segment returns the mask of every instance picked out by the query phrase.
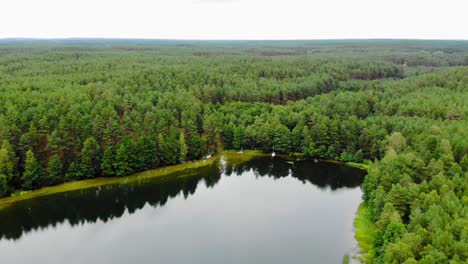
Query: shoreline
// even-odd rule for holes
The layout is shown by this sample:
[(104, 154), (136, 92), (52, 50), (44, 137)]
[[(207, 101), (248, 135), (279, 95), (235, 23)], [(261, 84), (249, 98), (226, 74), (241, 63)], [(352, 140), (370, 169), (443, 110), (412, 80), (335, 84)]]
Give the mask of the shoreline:
[[(116, 176), (110, 177), (102, 177), (62, 183), (57, 185), (44, 187), (39, 189), (24, 192), (18, 195), (0, 198), (0, 211), (18, 202), (54, 194), (80, 190), (108, 185), (119, 184), (124, 184), (149, 179), (168, 179), (172, 176), (177, 177), (185, 177), (180, 175), (175, 176), (174, 174), (188, 170), (200, 168), (211, 165), (216, 161), (220, 159), (227, 159), (235, 163), (240, 163), (248, 161), (255, 157), (264, 156), (269, 156), (272, 154), (262, 152), (258, 150), (245, 150), (241, 152), (232, 150), (227, 150), (214, 155), (210, 158), (205, 160), (192, 161), (180, 164), (165, 166), (121, 177)], [(354, 229), (354, 236), (357, 242), (358, 250), (358, 255), (350, 255), (349, 260), (356, 259), (364, 263), (366, 256), (371, 250), (372, 245), (370, 240), (372, 235), (370, 222), (367, 216), (367, 208), (362, 201), (357, 210), (353, 221)], [(367, 171), (369, 165), (361, 163), (345, 162), (333, 160), (321, 159), (317, 159), (321, 162), (331, 163), (348, 166)], [(294, 161), (310, 159), (296, 153), (291, 155), (285, 154), (277, 154), (276, 156)]]
[[(246, 150), (242, 152), (227, 150), (214, 155), (210, 158), (205, 160), (192, 161), (181, 164), (166, 166), (136, 173), (131, 175), (120, 177), (116, 176), (110, 177), (102, 177), (62, 183), (57, 185), (49, 186), (34, 190), (22, 192), (22, 194), (0, 198), (0, 211), (18, 202), (54, 194), (93, 188), (106, 185), (119, 184), (124, 184), (132, 182), (140, 181), (145, 179), (170, 178), (173, 174), (187, 170), (200, 168), (211, 165), (217, 160), (221, 158), (230, 160), (230, 162), (238, 163), (245, 162), (255, 157), (262, 156), (270, 156), (270, 153), (266, 153), (256, 150)], [(320, 162), (324, 162), (344, 165), (360, 169), (367, 171), (368, 165), (364, 164), (321, 159)], [(362, 231), (356, 224), (360, 210), (358, 209), (354, 221), (355, 229), (355, 237), (358, 243), (360, 253), (362, 254), (363, 248), (357, 234)], [(309, 159), (296, 154), (291, 155), (283, 154), (277, 154), (277, 156), (285, 159), (302, 160)], [(363, 205), (361, 202), (359, 208)], [(177, 177), (185, 177), (178, 175)], [(356, 256), (349, 256), (353, 258)]]
[[(183, 163), (161, 167), (136, 173), (126, 176), (118, 177), (120, 176), (103, 177), (66, 182), (56, 185), (48, 186), (33, 190), (20, 192), (20, 194), (0, 198), (0, 210), (8, 207), (17, 202), (32, 199), (39, 197), (60, 193), (85, 189), (114, 184), (124, 184), (132, 182), (139, 181), (146, 179), (151, 179), (171, 177), (172, 174), (187, 170), (201, 168), (213, 164), (217, 159), (224, 158), (231, 160), (231, 162), (244, 162), (256, 156), (262, 156), (270, 154), (253, 151), (246, 151), (242, 153), (226, 151), (214, 155), (208, 159), (204, 160), (191, 161)], [(176, 176), (180, 178), (184, 176)]]
[[(256, 156), (268, 156), (271, 154), (262, 152), (258, 150), (245, 150), (242, 152), (231, 150), (225, 150), (206, 160), (191, 161), (184, 163), (160, 167), (153, 169), (136, 173), (126, 176), (120, 177), (116, 176), (108, 177), (103, 177), (66, 182), (57, 185), (42, 187), (43, 188), (28, 191), (24, 191), (17, 195), (0, 198), (0, 210), (20, 201), (53, 194), (90, 188), (113, 184), (122, 184), (147, 179), (168, 177), (174, 173), (189, 169), (195, 169), (210, 165), (216, 160), (222, 157), (233, 159), (237, 159), (237, 162), (242, 161), (247, 161)], [(367, 164), (356, 163), (322, 159), (318, 159), (319, 161), (344, 165), (364, 170), (367, 170), (368, 166)], [(292, 158), (296, 160), (307, 159), (302, 155), (295, 153), (291, 155), (285, 154), (277, 154), (277, 156), (288, 159)]]
[(123, 184), (147, 179), (160, 178), (185, 170), (199, 168), (210, 165), (216, 160), (220, 158), (220, 154), (218, 154), (206, 160), (191, 161), (181, 164), (172, 165), (160, 167), (153, 169), (136, 173), (126, 176), (121, 177), (117, 176), (107, 177), (103, 177), (67, 182), (56, 185), (43, 187), (42, 188), (23, 192), (22, 194), (0, 198), (0, 210), (1, 210), (17, 202), (32, 199), (39, 197), (60, 193), (85, 189), (114, 184)]
[(354, 222), (353, 221), (354, 228), (354, 232), (355, 238), (358, 243), (358, 250), (357, 254), (351, 257), (356, 259), (362, 263), (369, 263), (367, 260), (372, 256), (374, 251), (373, 247), (374, 225), (370, 220), (369, 215), (369, 210), (366, 203), (362, 201), (355, 215)]

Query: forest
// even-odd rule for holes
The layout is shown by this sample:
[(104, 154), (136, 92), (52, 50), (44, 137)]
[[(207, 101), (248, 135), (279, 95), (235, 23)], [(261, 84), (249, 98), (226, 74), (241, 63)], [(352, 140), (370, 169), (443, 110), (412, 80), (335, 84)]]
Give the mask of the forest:
[(468, 41), (367, 40), (317, 41), (188, 41), (124, 40), (13, 40), (0, 40), (0, 197), (70, 181), (100, 177), (125, 176), (140, 171), (199, 159), (224, 150), (244, 150), (251, 149), (325, 159), (370, 164), (363, 186), (363, 198), (369, 218), (373, 225), (372, 239), (365, 258), (366, 263), (465, 263), (468, 259), (468, 218), (466, 214), (468, 175)]

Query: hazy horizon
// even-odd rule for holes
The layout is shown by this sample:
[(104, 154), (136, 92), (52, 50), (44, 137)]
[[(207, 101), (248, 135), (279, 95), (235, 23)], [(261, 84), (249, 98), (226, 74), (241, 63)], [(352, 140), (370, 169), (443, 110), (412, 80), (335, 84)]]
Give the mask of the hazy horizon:
[(397, 40), (406, 41), (404, 40), (413, 41), (468, 41), (468, 39), (455, 39), (457, 38), (447, 39), (413, 38), (323, 38), (286, 39), (230, 39), (199, 39), (191, 38), (193, 39), (185, 38), (150, 38), (128, 37), (29, 37), (0, 37), (0, 40), (143, 40), (178, 41), (352, 41), (357, 40), (380, 41), (399, 41)]
[(447, 0), (442, 3), (436, 0), (416, 0), (412, 1), (400, 0), (387, 1), (357, 0), (353, 1), (335, 0), (290, 0), (286, 1), (246, 0), (175, 0), (171, 1), (127, 0), (72, 0), (68, 1), (52, 0), (37, 1), (29, 0), (5, 0), (2, 4), (3, 13), (0, 17), (0, 39), (36, 38), (43, 39), (93, 38), (114, 39), (222, 40), (310, 40), (351, 39), (411, 39), (434, 40), (468, 40), (468, 32), (465, 27), (468, 23), (468, 16), (464, 13), (468, 8), (468, 2), (461, 0)]

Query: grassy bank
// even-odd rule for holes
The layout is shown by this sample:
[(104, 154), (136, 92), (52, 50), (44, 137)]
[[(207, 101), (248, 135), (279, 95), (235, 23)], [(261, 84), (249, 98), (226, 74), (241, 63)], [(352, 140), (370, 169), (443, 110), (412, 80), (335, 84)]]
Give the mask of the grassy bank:
[(364, 170), (368, 171), (367, 170), (369, 169), (369, 165), (367, 164), (361, 163), (349, 162), (345, 162), (346, 165), (357, 168)]
[[(249, 151), (244, 153), (228, 152), (218, 154), (207, 160), (195, 161), (169, 166), (162, 167), (137, 173), (123, 177), (115, 177), (99, 178), (84, 180), (69, 182), (53, 186), (43, 187), (43, 188), (31, 191), (23, 191), (13, 196), (2, 198), (0, 200), (0, 210), (20, 201), (53, 194), (84, 189), (113, 184), (125, 184), (140, 181), (146, 179), (169, 177), (178, 172), (204, 167), (212, 164), (221, 157), (231, 164), (236, 164), (245, 162), (258, 155), (263, 155), (262, 153), (254, 151)], [(188, 173), (183, 175), (177, 174), (176, 177), (182, 177), (192, 175)]]
[(138, 181), (145, 179), (155, 178), (167, 176), (185, 170), (199, 168), (210, 165), (220, 157), (217, 155), (208, 160), (189, 162), (183, 164), (179, 164), (171, 166), (162, 167), (138, 173), (124, 177), (117, 177), (99, 178), (69, 182), (53, 186), (46, 187), (32, 191), (22, 192), (17, 195), (0, 199), (0, 210), (11, 205), (16, 202), (20, 201), (53, 194), (89, 188), (112, 184), (123, 184)]
[(361, 255), (357, 256), (360, 261), (364, 263), (369, 263), (368, 259), (373, 253), (372, 240), (374, 229), (374, 225), (370, 219), (370, 213), (366, 204), (364, 202), (360, 204), (358, 209), (354, 223), (355, 231), (355, 237), (358, 242), (360, 249), (360, 254)]
[[(241, 152), (234, 150), (227, 150), (222, 153), (214, 156), (207, 160), (188, 162), (183, 164), (179, 164), (171, 166), (162, 167), (137, 173), (129, 176), (121, 177), (115, 177), (99, 178), (84, 180), (69, 182), (53, 186), (43, 187), (43, 188), (31, 191), (24, 191), (12, 196), (3, 198), (0, 199), (0, 210), (13, 204), (19, 201), (31, 199), (38, 197), (59, 193), (97, 187), (100, 186), (112, 184), (124, 184), (151, 178), (166, 177), (164, 176), (170, 177), (172, 174), (186, 170), (199, 168), (210, 165), (222, 156), (225, 160), (231, 164), (241, 163), (247, 161), (256, 156), (268, 156), (272, 153), (263, 153), (258, 150), (245, 150)], [(301, 159), (303, 157), (297, 154), (293, 155), (285, 155), (279, 154), (276, 156), (287, 158)], [(332, 161), (325, 161), (328, 162), (334, 162), (343, 164), (342, 162)], [(356, 164), (348, 164), (350, 166), (357, 167)], [(357, 164), (358, 165), (367, 166), (364, 164)], [(180, 175), (176, 177), (184, 177)]]

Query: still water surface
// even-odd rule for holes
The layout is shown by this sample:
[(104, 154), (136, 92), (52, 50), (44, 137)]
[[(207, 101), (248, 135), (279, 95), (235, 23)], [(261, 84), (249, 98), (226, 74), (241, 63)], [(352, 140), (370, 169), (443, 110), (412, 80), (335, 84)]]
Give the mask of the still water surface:
[(67, 263), (71, 264), (118, 263), (293, 263), (342, 263), (343, 256), (350, 253), (355, 245), (352, 222), (361, 198), (360, 186), (364, 175), (363, 171), (339, 165), (312, 161), (288, 162), (282, 158), (259, 157), (242, 164), (230, 164), (222, 159), (204, 168), (182, 172), (175, 178), (145, 180), (137, 183), (113, 185), (47, 196), (21, 202), (0, 211), (0, 263)]

